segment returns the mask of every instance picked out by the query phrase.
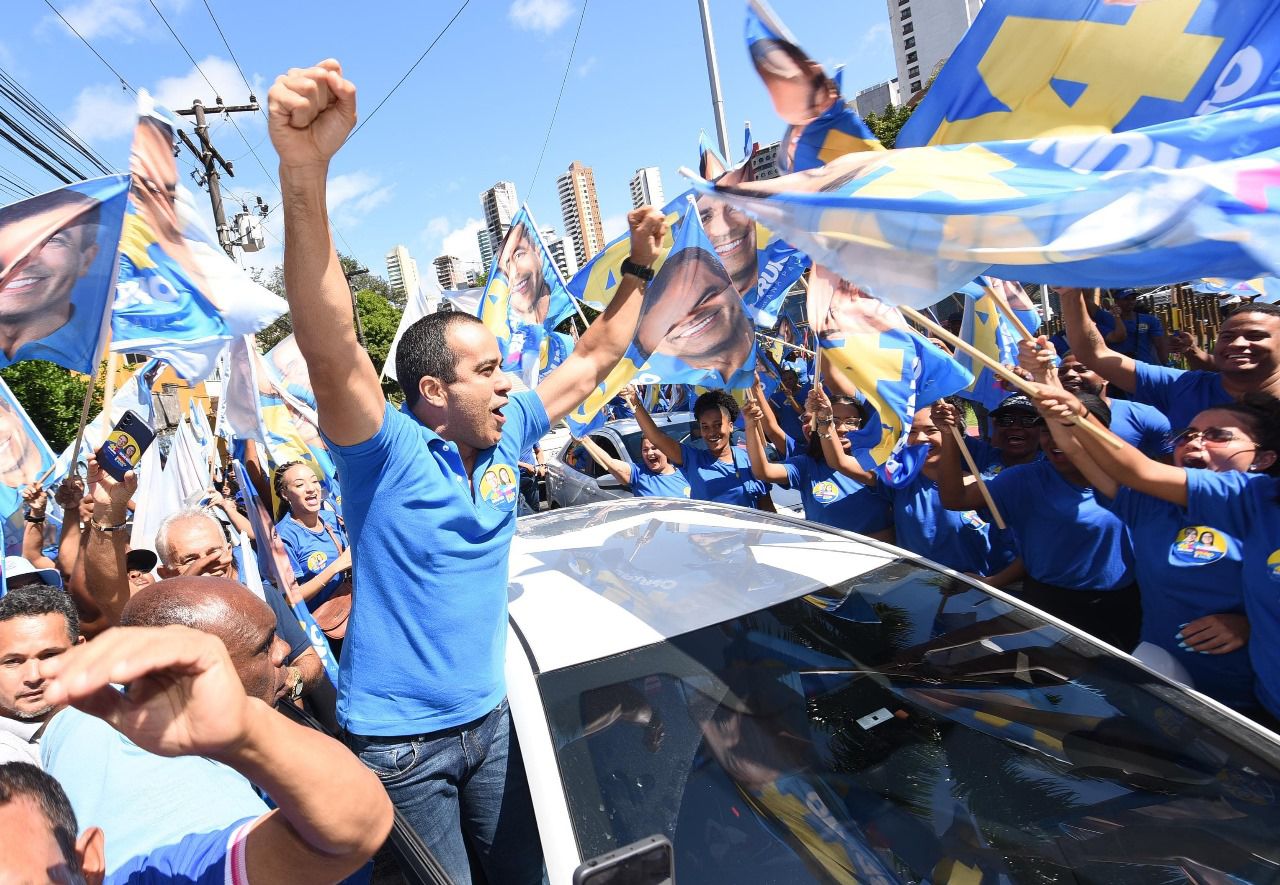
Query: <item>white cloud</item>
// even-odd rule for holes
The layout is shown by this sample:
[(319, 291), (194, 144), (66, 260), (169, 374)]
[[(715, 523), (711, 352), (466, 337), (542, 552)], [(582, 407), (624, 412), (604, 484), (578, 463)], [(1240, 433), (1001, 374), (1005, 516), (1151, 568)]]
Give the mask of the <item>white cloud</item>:
[(380, 177), (362, 170), (331, 177), (328, 183), (328, 203), (329, 211), (334, 220), (340, 224), (354, 226), (372, 211), (389, 202), (393, 191), (393, 185), (381, 185)]
[(514, 0), (508, 11), (508, 18), (516, 27), (526, 30), (538, 31), (549, 34), (559, 28), (571, 15), (573, 7), (568, 0)]
[(859, 43), (859, 50), (863, 51), (875, 48), (878, 44), (887, 42), (889, 34), (889, 25), (884, 22), (880, 22), (867, 29)]
[(484, 221), (469, 217), (461, 227), (454, 227), (446, 217), (438, 216), (429, 220), (420, 235), (421, 240), (429, 251), (429, 261), (440, 255), (453, 255), (467, 262), (480, 263), (480, 254), (476, 234), (485, 227)]
[[(211, 108), (216, 97), (221, 96), (228, 105), (247, 104), (248, 88), (233, 62), (217, 56), (208, 56), (199, 62), (199, 71), (193, 68), (183, 75), (161, 79), (150, 90), (158, 103), (169, 108), (187, 108), (195, 98), (201, 99), (207, 108)], [(260, 114), (236, 114), (236, 122), (242, 127), (263, 122)], [(261, 81), (255, 77), (253, 92), (261, 102), (265, 102), (266, 90)], [(205, 80), (206, 75), (213, 85), (215, 93), (211, 97), (209, 85)]]
[(582, 64), (578, 66), (576, 71), (579, 77), (587, 77), (595, 67), (598, 61), (597, 56), (591, 56), (585, 60)]
[(99, 139), (106, 140), (129, 136), (136, 123), (136, 102), (133, 96), (118, 85), (100, 84), (83, 88), (74, 101), (72, 109), (67, 118), (67, 126), (81, 137), (91, 142)]
[(442, 240), (452, 229), (452, 225), (448, 218), (444, 216), (438, 216), (429, 220), (423, 232), (423, 237), (429, 241), (433, 241)]
[[(128, 44), (141, 37), (146, 38), (159, 37), (161, 33), (167, 35), (167, 31), (149, 7), (147, 0), (85, 0), (79, 3), (62, 9), (62, 15), (73, 28), (86, 39), (91, 40), (98, 38), (115, 39)], [(166, 13), (179, 11), (186, 6), (186, 0), (159, 0), (159, 4)], [(47, 16), (44, 24), (65, 28), (61, 21), (55, 16)]]
[(610, 242), (628, 231), (627, 214), (617, 214), (603, 217), (601, 221), (606, 242)]

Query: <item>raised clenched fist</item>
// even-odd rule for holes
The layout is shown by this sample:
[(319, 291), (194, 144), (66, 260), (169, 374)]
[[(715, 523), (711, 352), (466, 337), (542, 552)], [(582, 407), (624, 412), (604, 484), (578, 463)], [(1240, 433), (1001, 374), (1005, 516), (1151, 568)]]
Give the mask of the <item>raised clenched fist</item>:
[(312, 67), (291, 69), (285, 74), (278, 77), (268, 93), (269, 133), (284, 170), (312, 170), (322, 173), (326, 172), (329, 161), (346, 140), (356, 122), (356, 87), (343, 77), (341, 66), (336, 60), (328, 59)]

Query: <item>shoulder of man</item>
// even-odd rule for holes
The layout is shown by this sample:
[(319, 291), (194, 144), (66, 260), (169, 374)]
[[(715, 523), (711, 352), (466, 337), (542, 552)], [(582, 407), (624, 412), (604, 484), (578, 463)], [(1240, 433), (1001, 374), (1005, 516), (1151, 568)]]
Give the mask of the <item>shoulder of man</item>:
[(248, 885), (247, 860), (247, 839), (258, 818), (248, 818), (220, 830), (190, 835), (176, 843), (158, 848), (145, 855), (131, 859), (107, 877), (107, 885), (169, 885), (178, 881), (198, 885)]

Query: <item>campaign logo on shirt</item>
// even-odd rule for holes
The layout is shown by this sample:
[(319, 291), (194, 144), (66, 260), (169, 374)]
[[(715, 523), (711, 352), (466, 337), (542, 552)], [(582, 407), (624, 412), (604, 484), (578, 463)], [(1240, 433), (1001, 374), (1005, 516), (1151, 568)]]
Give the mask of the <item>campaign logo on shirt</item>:
[(1227, 536), (1222, 532), (1209, 526), (1187, 526), (1180, 530), (1170, 549), (1169, 562), (1173, 565), (1200, 565), (1209, 564), (1220, 560), (1227, 554)]
[(976, 529), (982, 529), (987, 523), (973, 510), (961, 512), (960, 517), (963, 522)]
[(1268, 574), (1271, 580), (1280, 582), (1280, 549), (1277, 549), (1268, 557), (1267, 562)]
[(518, 483), (515, 471), (509, 464), (495, 464), (487, 469), (482, 477), (479, 487), (481, 498), (492, 506), (501, 510), (511, 510), (514, 506), (518, 489)]
[(318, 550), (308, 554), (306, 565), (309, 572), (316, 573), (320, 572), (326, 567), (328, 559), (327, 553), (323, 551)]
[(823, 504), (828, 504), (834, 502), (839, 496), (839, 488), (833, 481), (829, 480), (815, 482), (812, 487), (812, 494), (815, 500)]

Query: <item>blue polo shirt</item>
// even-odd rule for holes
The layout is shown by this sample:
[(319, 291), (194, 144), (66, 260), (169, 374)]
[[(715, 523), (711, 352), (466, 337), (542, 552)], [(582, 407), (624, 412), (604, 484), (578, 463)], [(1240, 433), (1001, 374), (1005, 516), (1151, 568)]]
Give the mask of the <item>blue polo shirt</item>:
[(1251, 630), (1248, 648), (1256, 677), (1254, 693), (1271, 714), (1280, 717), (1280, 478), (1236, 472), (1221, 473), (1200, 469), (1186, 469), (1188, 502), (1187, 513), (1192, 523), (1217, 527), (1239, 539), (1243, 553), (1243, 586), (1245, 606)]
[[(780, 389), (768, 399), (772, 406), (779, 426), (789, 439), (795, 442), (801, 442), (805, 440), (802, 422), (802, 415), (796, 412), (784, 393)], [(793, 396), (803, 409), (808, 394), (808, 388), (802, 387)]]
[(816, 460), (807, 454), (801, 454), (787, 459), (781, 464), (787, 472), (787, 486), (801, 493), (806, 519), (850, 531), (866, 534), (882, 531), (892, 525), (889, 499), (879, 486), (868, 487), (833, 469), (823, 460)]
[(921, 472), (901, 488), (883, 487), (892, 500), (896, 545), (956, 571), (985, 575), (995, 570), (989, 567), (990, 546), (989, 524), (974, 511), (955, 512), (942, 507), (936, 484)]
[(1219, 373), (1199, 370), (1181, 370), (1138, 361), (1136, 365), (1137, 382), (1134, 397), (1139, 401), (1153, 406), (1166, 415), (1174, 431), (1188, 427), (1199, 412), (1233, 400), (1223, 387)]
[(1142, 362), (1159, 365), (1159, 359), (1154, 347), (1153, 339), (1163, 337), (1165, 333), (1161, 319), (1151, 314), (1135, 312), (1134, 318), (1123, 320), (1127, 335), (1126, 341), (1114, 346), (1115, 351), (1131, 356)]
[[(313, 532), (288, 514), (277, 524), (277, 531), (287, 551), (294, 574), (299, 585), (311, 580), (326, 569), (342, 552), (334, 543), (329, 531), (343, 544), (347, 543), (344, 531), (339, 527), (336, 514), (323, 509), (319, 515), (323, 524), (328, 530), (322, 529), (319, 533)], [(319, 592), (307, 601), (307, 609), (314, 612), (316, 608), (329, 599), (343, 581), (343, 575), (339, 573), (331, 578)]]
[[(1002, 530), (995, 523), (992, 515), (987, 508), (978, 508), (977, 514), (989, 524), (989, 542), (991, 546), (991, 552), (988, 559), (991, 569), (987, 574), (993, 573), (1012, 563), (1020, 555), (1015, 534), (1008, 525)], [(964, 441), (971, 454), (983, 480), (987, 482), (1008, 468), (1003, 461), (1002, 451), (990, 443), (980, 438), (965, 436)], [(1033, 461), (1044, 460), (1043, 452), (1036, 451)]]
[(649, 496), (660, 497), (690, 498), (690, 484), (684, 474), (678, 469), (669, 474), (656, 474), (643, 465), (632, 464), (629, 482), (633, 495), (637, 497), (645, 497)]
[(690, 489), (690, 498), (730, 504), (753, 508), (757, 498), (767, 494), (770, 485), (753, 478), (746, 450), (735, 446), (729, 446), (734, 460), (732, 464), (719, 461), (707, 450), (696, 448), (686, 443), (681, 443), (682, 464), (679, 469), (687, 479)]
[(1007, 468), (987, 483), (992, 498), (1016, 538), (1028, 575), (1039, 582), (1065, 588), (1098, 591), (1120, 589), (1132, 583), (1133, 551), (1128, 531), (1118, 518), (1095, 500), (1093, 489), (1072, 485), (1046, 460)]
[(1110, 430), (1123, 440), (1150, 457), (1157, 458), (1171, 450), (1165, 441), (1172, 430), (1170, 421), (1159, 409), (1145, 403), (1112, 398), (1110, 402), (1111, 416)]
[(1185, 623), (1216, 613), (1244, 613), (1242, 552), (1237, 538), (1215, 525), (1196, 524), (1183, 508), (1122, 486), (1114, 500), (1098, 497), (1098, 502), (1112, 511), (1128, 526), (1134, 549), (1135, 572), (1142, 599), (1141, 639), (1165, 650), (1188, 671), (1197, 689), (1229, 706), (1245, 710), (1258, 705), (1252, 689), (1254, 680), (1248, 646), (1227, 654), (1204, 654), (1180, 647), (1177, 636)]
[(258, 818), (249, 818), (215, 831), (189, 835), (177, 842), (156, 849), (145, 855), (131, 858), (121, 867), (106, 876), (106, 885), (224, 885), (250, 885), (247, 873), (247, 838)]
[(513, 394), (502, 411), (507, 420), (497, 446), (479, 452), (469, 477), (456, 447), (420, 423), (412, 414), (386, 406), (380, 430), (370, 440), (344, 447), (327, 440), (344, 481), (344, 515), (352, 545), (355, 580), (354, 603), (340, 662), (338, 720), (348, 731), (365, 736), (407, 736), (451, 728), (474, 720), (493, 710), (505, 695), (504, 668), (509, 545), (515, 529), (519, 454), (548, 432), (548, 416), (536, 393)]

